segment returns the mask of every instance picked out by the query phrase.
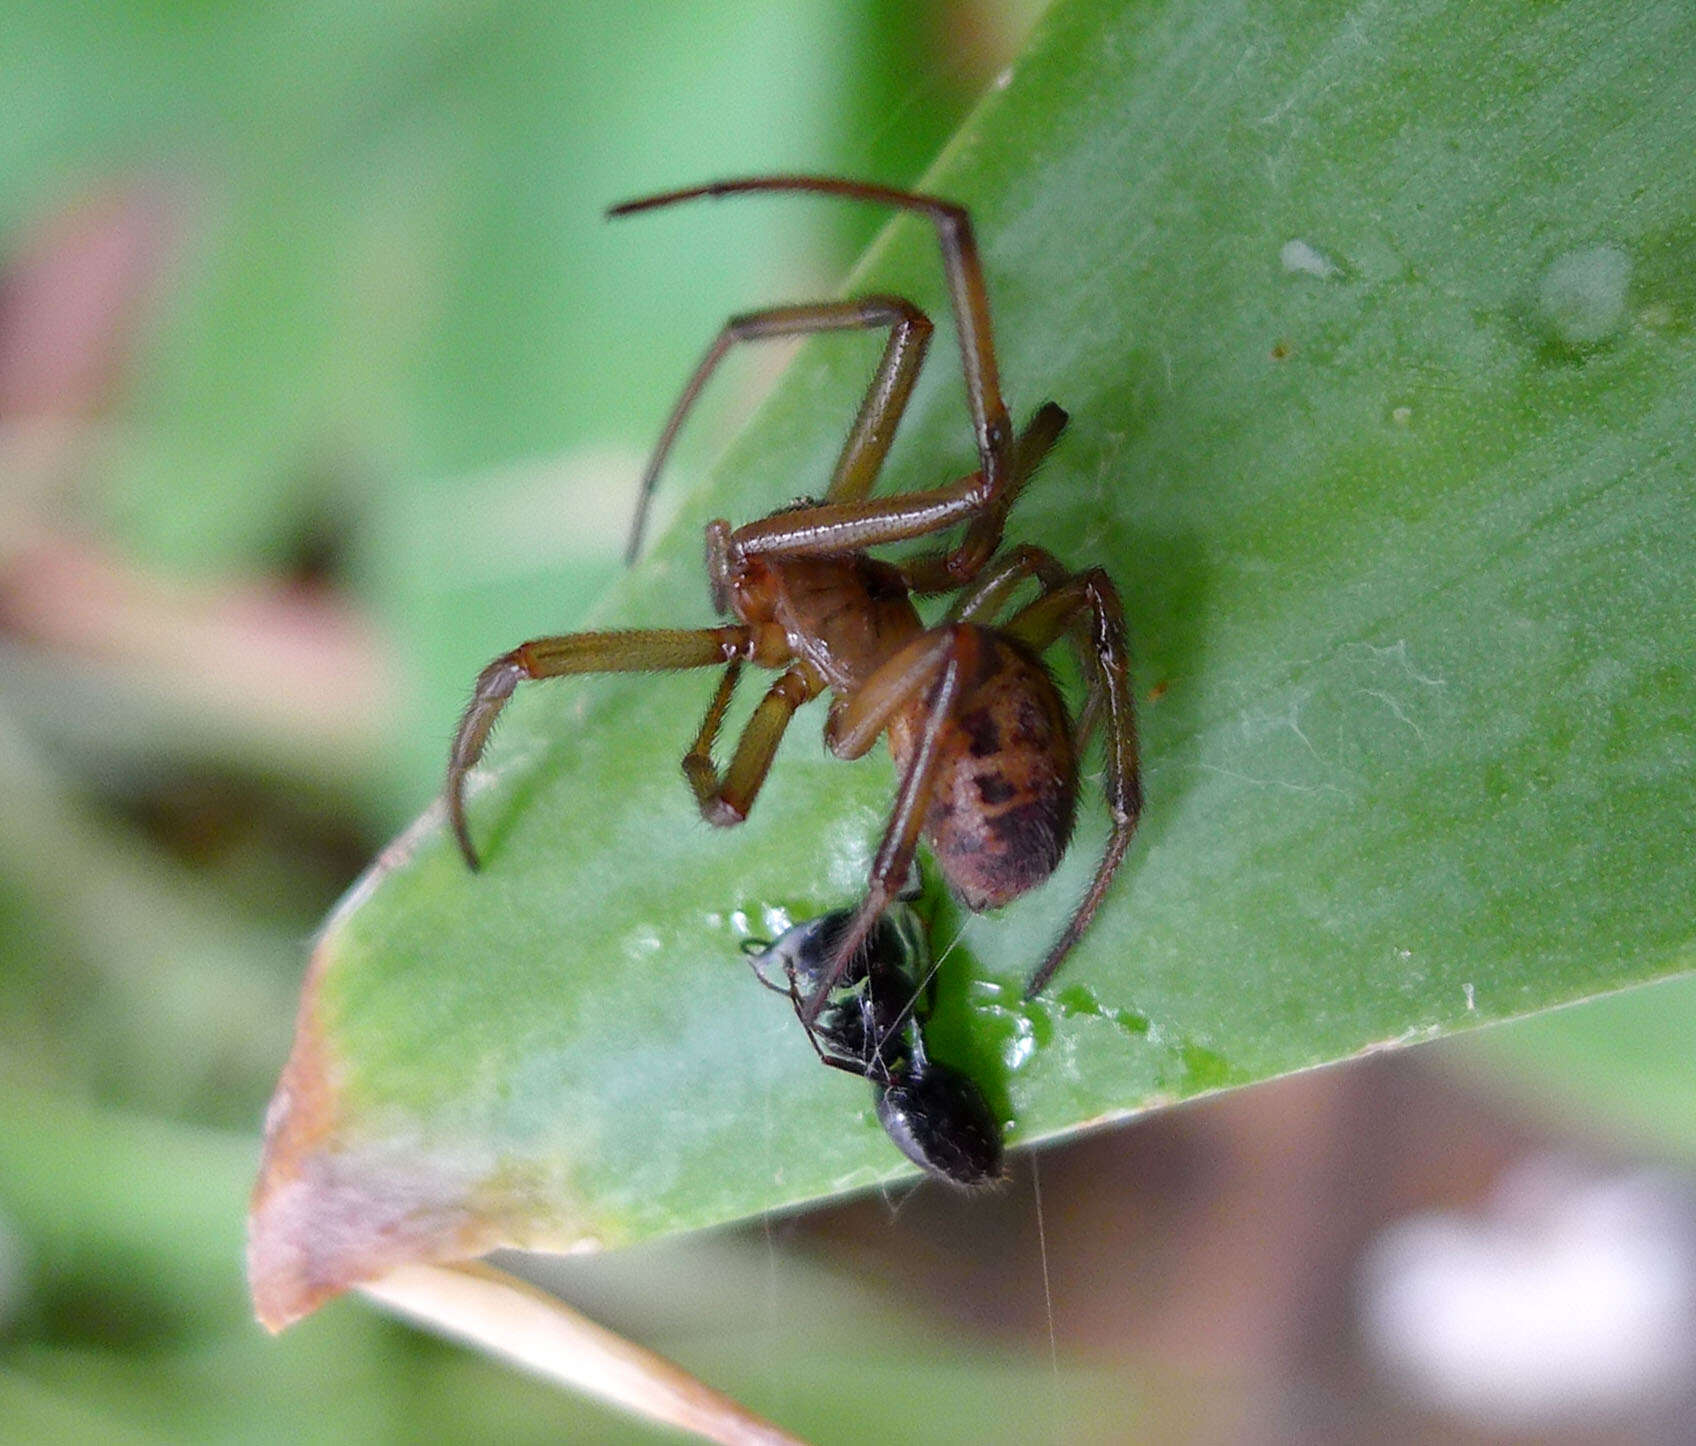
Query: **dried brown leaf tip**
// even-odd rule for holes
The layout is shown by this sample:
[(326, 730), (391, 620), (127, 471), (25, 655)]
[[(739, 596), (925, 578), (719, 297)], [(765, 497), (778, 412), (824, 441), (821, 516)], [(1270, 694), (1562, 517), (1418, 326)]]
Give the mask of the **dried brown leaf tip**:
[(355, 1284), (377, 1278), (397, 1265), (414, 1261), (463, 1258), (479, 1251), (465, 1207), (463, 1189), (449, 1189), (447, 1179), (418, 1168), (417, 1151), (393, 1142), (383, 1145), (350, 1145), (341, 1089), (343, 1072), (327, 1039), (320, 1009), (323, 977), (333, 965), (336, 934), (332, 927), (315, 950), (302, 995), (293, 1047), (267, 1112), (263, 1159), (250, 1204), (248, 1254), (250, 1288), (258, 1317), (271, 1331), (279, 1330)]
[[(272, 1331), (280, 1330), (352, 1286), (373, 1281), (404, 1265), (464, 1261), (504, 1245), (579, 1251), (598, 1247), (562, 1182), (532, 1161), (504, 1158), (484, 1134), (472, 1138), (396, 1109), (356, 1108), (345, 1085), (349, 1073), (333, 1042), (334, 1024), (326, 1019), (324, 981), (338, 966), (338, 945), (350, 904), (330, 921), (313, 954), (302, 996), (293, 1046), (267, 1113), (263, 1159), (250, 1204), (248, 1239), (249, 1283), (258, 1319)], [(375, 869), (393, 865), (387, 853)]]

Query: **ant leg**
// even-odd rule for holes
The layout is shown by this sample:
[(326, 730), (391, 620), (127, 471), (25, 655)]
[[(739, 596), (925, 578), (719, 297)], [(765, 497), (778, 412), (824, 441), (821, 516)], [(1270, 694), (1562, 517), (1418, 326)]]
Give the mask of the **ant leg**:
[[(982, 265), (969, 215), (964, 207), (932, 196), (871, 184), (818, 176), (778, 175), (724, 181), (663, 193), (613, 206), (607, 215), (623, 216), (701, 197), (715, 197), (756, 192), (805, 192), (888, 206), (925, 215), (935, 224), (960, 346), (967, 398), (987, 499), (994, 499), (1006, 485), (1012, 446), (1011, 424), (1001, 395)], [(992, 508), (984, 519), (993, 535), (983, 556), (993, 553), (1005, 510)]]
[(1128, 681), (1128, 653), (1121, 600), (1110, 578), (1099, 568), (1082, 572), (1025, 607), (1007, 623), (1002, 631), (1040, 652), (1087, 614), (1090, 621), (1090, 641), (1100, 693), (1106, 702), (1108, 738), (1105, 790), (1112, 826), (1106, 849), (1088, 890), (1063, 933), (1027, 984), (1026, 998), (1039, 993), (1092, 920), (1129, 845), (1143, 802), (1133, 701)]
[(824, 683), (812, 669), (801, 664), (790, 668), (776, 680), (756, 708), (744, 730), (730, 767), (721, 778), (710, 754), (740, 670), (734, 663), (723, 679), (696, 740), (681, 764), (705, 819), (716, 826), (730, 826), (744, 822), (768, 774), (776, 749), (795, 711), (823, 690)]
[(480, 862), (469, 835), (463, 797), (464, 778), (480, 758), (496, 717), (520, 681), (594, 672), (664, 671), (717, 665), (749, 657), (753, 644), (751, 630), (738, 624), (704, 629), (585, 633), (531, 640), (491, 662), (478, 677), (472, 699), (462, 717), (452, 745), (445, 792), (453, 833), (469, 866), (476, 871)]
[(760, 963), (758, 955), (750, 955), (748, 961), (751, 969), (762, 986), (772, 992), (793, 998), (793, 985), (782, 985), (775, 983), (765, 975)]
[(875, 1065), (859, 1061), (828, 1051), (820, 1041), (817, 1032), (804, 1014), (804, 1002), (799, 992), (793, 967), (788, 968), (788, 985), (778, 985), (767, 979), (756, 961), (749, 961), (760, 983), (770, 990), (788, 998), (798, 1018), (802, 1023), (805, 1035), (820, 1063), (861, 1078), (872, 1080), (874, 1067), (880, 1076), (887, 1076), (887, 1068), (879, 1057)]
[(827, 1053), (818, 1042), (811, 1026), (806, 1024), (804, 1032), (812, 1044), (821, 1063), (827, 1066), (875, 1083), (886, 1082), (888, 1070), (880, 1063), (869, 1066), (862, 1062), (853, 1062)]
[(889, 328), (891, 335), (833, 475), (830, 496), (865, 496), (874, 482), (923, 363), (933, 325), (922, 311), (900, 297), (872, 296), (863, 299), (772, 308), (731, 318), (705, 352), (673, 407), (641, 479), (637, 507), (625, 556), (627, 566), (637, 558), (659, 475), (687, 416), (718, 364), (736, 343), (772, 337), (788, 337), (842, 330)]
[(907, 880), (934, 788), (943, 730), (951, 723), (961, 692), (961, 678), (976, 668), (977, 633), (968, 626), (948, 626), (915, 640), (873, 673), (864, 685), (834, 708), (826, 730), (827, 743), (839, 757), (855, 757), (867, 751), (898, 708), (928, 688), (926, 716), (908, 758), (886, 830), (870, 867), (867, 894), (843, 931), (801, 1018), (810, 1029), (834, 986)]

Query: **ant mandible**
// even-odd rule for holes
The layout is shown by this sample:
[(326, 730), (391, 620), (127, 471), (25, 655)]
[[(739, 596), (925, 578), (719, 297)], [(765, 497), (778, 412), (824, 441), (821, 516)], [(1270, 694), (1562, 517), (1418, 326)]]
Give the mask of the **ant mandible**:
[[(1114, 584), (1100, 568), (1070, 573), (1046, 550), (1022, 543), (997, 556), (1008, 511), (1067, 423), (1065, 411), (1046, 402), (1016, 438), (1000, 391), (984, 279), (967, 210), (932, 196), (828, 177), (768, 176), (727, 181), (650, 196), (611, 208), (613, 218), (697, 198), (759, 192), (805, 192), (894, 207), (929, 217), (936, 229), (956, 325), (979, 468), (950, 485), (877, 499), (870, 496), (924, 360), (934, 325), (912, 302), (893, 294), (779, 307), (731, 318), (708, 349), (673, 408), (645, 474), (628, 555), (636, 556), (655, 482), (686, 415), (721, 358), (739, 341), (833, 331), (887, 330), (889, 338), (821, 501), (805, 501), (736, 528), (722, 518), (706, 525), (707, 569), (715, 610), (738, 621), (710, 628), (583, 633), (528, 640), (483, 669), (452, 746), (445, 795), (454, 833), (470, 868), (479, 866), (465, 816), (464, 779), (480, 756), (496, 716), (519, 682), (580, 673), (726, 667), (683, 767), (704, 818), (719, 826), (746, 819), (795, 709), (827, 690), (833, 695), (824, 738), (836, 757), (858, 759), (885, 733), (901, 778), (889, 822), (871, 865), (868, 887), (801, 1014), (808, 1028), (906, 879), (922, 834), (955, 894), (974, 912), (998, 907), (1048, 879), (1064, 854), (1075, 818), (1079, 753), (1105, 710), (1108, 841), (1089, 888), (1056, 943), (1028, 981), (1027, 998), (1041, 990), (1094, 916), (1128, 847), (1142, 801), (1122, 606)], [(711, 753), (745, 662), (782, 671), (751, 715), (727, 770), (721, 773)], [(1087, 699), (1075, 725), (1039, 655), (1064, 636), (1076, 644), (1087, 683)], [(960, 523), (965, 530), (955, 546), (890, 562), (872, 558), (865, 549), (934, 535)], [(925, 628), (910, 598), (958, 591), (942, 623)], [(1013, 591), (1028, 579), (1040, 590), (1036, 598), (997, 623)]]

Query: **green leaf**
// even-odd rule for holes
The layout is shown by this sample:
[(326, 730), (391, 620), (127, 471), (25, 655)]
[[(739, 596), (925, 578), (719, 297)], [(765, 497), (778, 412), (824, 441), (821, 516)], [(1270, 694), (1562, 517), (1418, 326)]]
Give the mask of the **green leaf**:
[[(1689, 422), (1696, 403), (1696, 113), (1686, 103), (1696, 24), (1683, 6), (1108, 4), (1058, 4), (1026, 59), (982, 105), (925, 184), (972, 207), (984, 247), (1005, 384), (1021, 416), (1052, 395), (1075, 421), (1009, 528), (1077, 565), (1104, 563), (1123, 589), (1136, 653), (1149, 810), (1107, 906), (1045, 998), (1021, 1004), (1018, 988), (1083, 887), (1105, 832), (1096, 798), (1058, 879), (993, 919), (940, 909), (937, 1052), (974, 1073), (1022, 1143), (1198, 1092), (1516, 1014), (1691, 967), (1690, 861), (1696, 854)], [(273, 1324), (404, 1258), (460, 1255), (500, 1243), (614, 1244), (814, 1199), (904, 1173), (859, 1083), (818, 1067), (788, 1008), (750, 980), (738, 943), (855, 899), (894, 786), (889, 762), (829, 760), (803, 713), (748, 824), (719, 834), (699, 822), (676, 770), (710, 677), (579, 680), (522, 691), (492, 747), (471, 811), (488, 867), (468, 875), (432, 811), (383, 857), (325, 928), (277, 1105), (253, 1222), (255, 1295)], [(810, 345), (675, 527), (598, 611), (604, 624), (706, 623), (698, 528), (708, 517), (754, 518), (825, 476), (865, 376), (865, 350), (831, 337)], [(940, 343), (890, 464), (888, 488), (940, 484), (972, 466), (955, 359)], [(893, 224), (853, 281), (944, 311), (933, 236), (910, 219)], [(722, 212), (702, 206), (689, 219), (710, 247)]]

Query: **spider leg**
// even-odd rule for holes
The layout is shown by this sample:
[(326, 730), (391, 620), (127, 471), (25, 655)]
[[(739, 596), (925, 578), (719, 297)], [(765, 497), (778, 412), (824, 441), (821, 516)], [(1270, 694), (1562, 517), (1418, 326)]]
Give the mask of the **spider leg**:
[[(1074, 576), (1048, 550), (1033, 545), (1017, 544), (997, 559), (972, 590), (961, 595), (946, 615), (951, 620), (989, 622), (1019, 584), (1029, 578), (1036, 578), (1045, 596), (1062, 589)], [(1070, 630), (1086, 678), (1087, 694), (1075, 726), (1077, 751), (1081, 756), (1099, 720), (1105, 689), (1087, 617), (1079, 610)]]
[[(951, 484), (922, 492), (883, 497), (826, 502), (779, 512), (731, 530), (721, 522), (709, 526), (709, 552), (713, 550), (712, 529), (721, 530), (724, 565), (734, 574), (737, 560), (755, 556), (774, 557), (834, 556), (875, 546), (925, 536), (977, 516), (983, 509), (981, 475), (975, 474)], [(947, 586), (958, 587), (958, 579)]]
[[(780, 175), (727, 180), (650, 196), (613, 207), (608, 215), (621, 216), (698, 198), (762, 192), (810, 193), (894, 207), (927, 216), (935, 226), (960, 348), (967, 401), (979, 458), (979, 471), (949, 489), (958, 494), (930, 518), (889, 519), (900, 531), (857, 534), (851, 525), (866, 519), (850, 516), (808, 519), (817, 526), (805, 537), (754, 533), (736, 536), (749, 552), (836, 552), (936, 531), (962, 520), (968, 524), (959, 545), (934, 559), (932, 579), (921, 591), (941, 591), (967, 583), (998, 549), (1006, 517), (1021, 485), (1018, 451), (1000, 386), (982, 265), (969, 213), (962, 206), (928, 195), (829, 177)], [(1063, 411), (1043, 409), (1036, 428), (1038, 457), (1065, 423)], [(836, 495), (845, 500), (853, 495), (846, 489)], [(867, 486), (875, 476), (875, 464), (867, 475)]]
[(889, 328), (890, 335), (881, 360), (837, 464), (830, 487), (831, 497), (859, 497), (870, 491), (909, 400), (934, 327), (922, 311), (900, 297), (872, 296), (863, 299), (780, 307), (730, 318), (705, 352), (673, 408), (643, 474), (625, 560), (630, 565), (638, 555), (658, 477), (687, 416), (717, 365), (737, 342), (843, 330)]
[[(832, 499), (815, 505), (783, 511), (733, 529), (720, 521), (709, 525), (709, 567), (716, 577), (728, 579), (736, 574), (738, 560), (754, 556), (779, 557), (830, 556), (924, 536), (981, 517), (987, 504), (982, 472), (942, 487), (881, 498)], [(914, 592), (933, 593), (954, 590), (973, 577), (993, 550), (994, 543), (980, 555), (970, 533), (958, 549), (920, 555), (900, 566)], [(1054, 403), (1047, 403), (1037, 412), (1018, 441), (1007, 497), (1009, 504), (1060, 435), (1068, 415)]]
[(929, 630), (905, 645), (872, 672), (861, 686), (833, 701), (825, 732), (826, 744), (835, 756), (844, 760), (858, 759), (870, 751), (898, 708), (934, 679), (957, 646), (954, 628), (945, 627)]
[(934, 329), (929, 317), (909, 302), (899, 297), (868, 298), (892, 310), (890, 339), (836, 465), (826, 495), (829, 500), (850, 501), (866, 497), (871, 492), (893, 441), (895, 432), (908, 405)]
[[(974, 540), (969, 534), (956, 549), (921, 554), (904, 559), (899, 566), (912, 590), (921, 595), (952, 591), (973, 580), (989, 560), (999, 542), (998, 528), (986, 549), (981, 538)], [(1003, 518), (1058, 440), (1069, 420), (1067, 413), (1054, 402), (1044, 403), (1033, 416), (1015, 442), (1009, 483), (1001, 510)]]
[(794, 665), (772, 684), (745, 727), (730, 766), (721, 779), (711, 752), (737, 680), (739, 664), (732, 664), (725, 674), (696, 739), (681, 763), (705, 820), (720, 827), (744, 822), (767, 776), (777, 748), (795, 710), (823, 691), (823, 680), (807, 665)]
[(453, 833), (468, 864), (475, 871), (480, 862), (469, 834), (464, 805), (464, 779), (480, 757), (497, 716), (519, 682), (581, 673), (676, 670), (723, 664), (749, 656), (753, 646), (751, 630), (738, 624), (704, 629), (583, 633), (530, 640), (493, 661), (479, 674), (472, 699), (462, 717), (452, 745), (445, 792)]
[(827, 743), (839, 757), (855, 757), (867, 751), (898, 708), (928, 689), (924, 721), (906, 765), (886, 830), (870, 867), (867, 894), (848, 922), (800, 1017), (810, 1029), (831, 991), (907, 879), (934, 789), (943, 731), (952, 720), (961, 692), (961, 677), (975, 665), (976, 635), (969, 627), (947, 626), (921, 636), (876, 670), (861, 688), (836, 703), (827, 726)]
[(706, 793), (696, 787), (697, 800), (705, 811), (708, 797), (717, 787), (716, 773), (713, 768), (711, 753), (741, 675), (742, 661), (738, 659), (729, 664), (722, 675), (694, 741), (682, 759), (682, 770), (693, 787), (698, 773), (704, 773), (707, 783)]
[(1087, 614), (1097, 681), (1107, 714), (1107, 762), (1105, 793), (1112, 823), (1108, 843), (1090, 886), (1065, 930), (1027, 983), (1026, 998), (1039, 993), (1092, 920), (1129, 845), (1143, 802), (1133, 701), (1128, 681), (1128, 653), (1121, 600), (1110, 578), (1099, 568), (1079, 573), (1029, 604), (1008, 622), (1002, 631), (1040, 652)]
[(990, 568), (977, 579), (974, 587), (961, 593), (949, 610), (948, 619), (958, 621), (992, 622), (993, 617), (1016, 587), (1028, 578), (1037, 578), (1045, 593), (1056, 591), (1070, 579), (1071, 574), (1048, 550), (1028, 544), (1017, 544), (999, 557)]
[[(985, 486), (992, 497), (1005, 486), (1012, 445), (1011, 424), (1001, 395), (982, 265), (968, 211), (959, 205), (923, 194), (836, 178), (796, 175), (776, 175), (722, 181), (636, 199), (611, 208), (608, 216), (623, 216), (702, 197), (764, 192), (805, 192), (883, 205), (922, 214), (935, 224), (960, 346), (967, 398)], [(992, 553), (1000, 531), (1000, 515), (992, 518), (994, 538), (984, 556)]]

